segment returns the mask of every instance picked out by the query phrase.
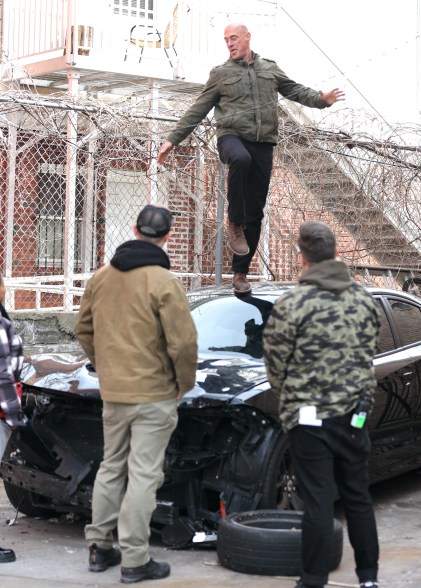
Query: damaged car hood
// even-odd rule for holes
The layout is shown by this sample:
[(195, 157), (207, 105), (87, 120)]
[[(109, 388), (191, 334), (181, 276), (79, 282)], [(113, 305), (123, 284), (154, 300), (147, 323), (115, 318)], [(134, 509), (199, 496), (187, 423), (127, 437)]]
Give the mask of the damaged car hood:
[[(23, 383), (52, 394), (68, 393), (86, 396), (99, 396), (98, 376), (84, 355), (79, 355), (67, 353), (56, 353), (54, 354), (40, 354), (25, 358), (24, 366), (21, 378)], [(262, 361), (243, 356), (233, 357), (222, 357), (217, 354), (210, 354), (199, 359), (195, 387), (184, 396), (183, 402), (191, 402), (192, 399), (207, 395), (217, 398), (221, 401), (230, 399), (267, 381), (265, 367)]]
[(212, 397), (220, 401), (224, 400), (229, 401), (233, 398), (267, 382), (267, 376), (264, 364), (262, 361), (255, 360), (244, 357), (224, 358), (215, 356), (199, 359), (195, 388), (186, 394), (181, 401), (183, 403), (189, 403), (194, 399), (201, 397), (206, 398)]

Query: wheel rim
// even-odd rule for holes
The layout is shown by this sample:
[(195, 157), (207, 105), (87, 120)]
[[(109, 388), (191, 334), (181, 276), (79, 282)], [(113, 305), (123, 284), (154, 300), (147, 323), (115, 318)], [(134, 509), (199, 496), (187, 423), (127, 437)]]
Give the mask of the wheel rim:
[(279, 475), (276, 487), (276, 510), (303, 510), (303, 502), (298, 493), (298, 485), (296, 477), (292, 469), (291, 464), (289, 459), (284, 459), (281, 461)]

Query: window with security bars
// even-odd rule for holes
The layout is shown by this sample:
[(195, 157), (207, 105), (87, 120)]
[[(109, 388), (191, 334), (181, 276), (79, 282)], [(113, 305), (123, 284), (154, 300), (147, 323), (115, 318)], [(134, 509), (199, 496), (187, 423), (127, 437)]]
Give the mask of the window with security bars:
[[(61, 272), (63, 270), (65, 209), (66, 195), (66, 178), (64, 173), (50, 170), (42, 170), (38, 173), (37, 182), (38, 189), (37, 256), (37, 267), (48, 267)], [(83, 213), (84, 191), (84, 177), (78, 174), (76, 182), (75, 231), (75, 264), (79, 265), (81, 261), (81, 234)]]
[(153, 19), (154, 4), (154, 0), (113, 0), (113, 12), (115, 15), (128, 16), (136, 18), (147, 19)]

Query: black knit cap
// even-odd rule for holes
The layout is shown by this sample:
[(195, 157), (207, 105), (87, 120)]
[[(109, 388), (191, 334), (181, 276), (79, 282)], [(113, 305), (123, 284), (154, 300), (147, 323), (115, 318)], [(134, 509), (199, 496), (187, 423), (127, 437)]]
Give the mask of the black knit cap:
[(138, 230), (142, 235), (153, 238), (157, 238), (165, 236), (170, 230), (172, 226), (172, 221), (173, 221), (171, 212), (167, 208), (155, 206), (150, 204), (144, 207), (139, 214), (136, 224)]

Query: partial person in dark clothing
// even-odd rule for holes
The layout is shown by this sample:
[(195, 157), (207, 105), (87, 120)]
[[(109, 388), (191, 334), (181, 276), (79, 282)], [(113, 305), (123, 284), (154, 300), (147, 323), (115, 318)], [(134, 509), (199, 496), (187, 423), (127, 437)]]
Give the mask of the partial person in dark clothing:
[[(92, 508), (92, 522), (85, 527), (85, 535), (89, 548), (89, 571), (100, 572), (121, 562), (121, 582), (128, 583), (163, 578), (170, 574), (169, 563), (153, 561), (149, 553), (150, 521), (156, 506), (156, 492), (164, 480), (163, 468), (166, 448), (178, 421), (177, 400), (194, 387), (197, 364), (197, 335), (184, 290), (178, 278), (170, 272), (170, 261), (163, 248), (169, 237), (173, 217), (167, 208), (148, 205), (140, 212), (134, 229), (135, 239), (119, 245), (109, 265), (96, 272), (89, 282), (82, 299), (76, 326), (76, 336), (98, 374), (103, 407), (104, 457), (95, 479)], [(120, 550), (113, 546), (113, 532), (117, 527)]]
[(276, 301), (263, 335), (265, 363), (272, 388), (279, 394), (279, 414), (284, 430), (288, 432), (290, 452), (298, 481), (299, 493), (305, 504), (302, 529), (302, 575), (296, 588), (323, 588), (328, 581), (333, 535), (333, 510), (335, 482), (345, 511), (350, 541), (354, 551), (356, 570), (361, 588), (378, 588), (377, 578), (379, 551), (376, 523), (369, 488), (368, 458), (370, 451), (370, 440), (363, 413), (368, 414), (373, 405), (376, 384), (373, 364), (379, 329), (379, 318), (374, 298), (352, 279), (345, 263), (335, 259), (336, 251), (335, 236), (326, 224), (316, 221), (309, 221), (300, 226), (298, 245), (300, 249), (303, 270), (298, 285)]
[(325, 108), (344, 98), (344, 93), (336, 88), (329, 92), (317, 91), (297, 83), (291, 79), (271, 60), (262, 58), (250, 49), (251, 34), (244, 24), (230, 24), (225, 28), (224, 37), (230, 56), (229, 60), (211, 71), (207, 82), (200, 96), (182, 117), (161, 147), (158, 156), (158, 163), (164, 163), (172, 149), (187, 137), (210, 111), (214, 107), (217, 131), (217, 146), (221, 161), (228, 165), (228, 222), (227, 226), (228, 244), (233, 253), (232, 269), (234, 273), (233, 284), (236, 294), (250, 293), (251, 287), (247, 279), (250, 264), (258, 246), (264, 209), (268, 192), (272, 168), (273, 148), (278, 139), (278, 94), (306, 106), (320, 109)]
[[(22, 343), (20, 336), (17, 333), (4, 307), (5, 301), (5, 286), (2, 276), (0, 276), (0, 409), (0, 461), (4, 454), (12, 429), (25, 425), (27, 420), (22, 411), (20, 396), (18, 392), (19, 383), (18, 383), (23, 362)], [(15, 561), (16, 557), (13, 550), (4, 548), (0, 548), (0, 563), (3, 563)]]

